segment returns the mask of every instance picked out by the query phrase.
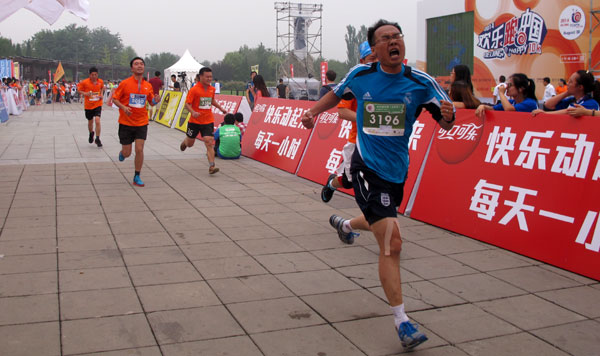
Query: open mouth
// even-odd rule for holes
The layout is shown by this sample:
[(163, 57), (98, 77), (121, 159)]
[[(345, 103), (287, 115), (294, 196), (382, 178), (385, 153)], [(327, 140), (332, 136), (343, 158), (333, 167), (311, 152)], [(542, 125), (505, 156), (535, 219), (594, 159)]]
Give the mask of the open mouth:
[(400, 53), (398, 49), (391, 49), (389, 52), (389, 56), (392, 58), (400, 56)]

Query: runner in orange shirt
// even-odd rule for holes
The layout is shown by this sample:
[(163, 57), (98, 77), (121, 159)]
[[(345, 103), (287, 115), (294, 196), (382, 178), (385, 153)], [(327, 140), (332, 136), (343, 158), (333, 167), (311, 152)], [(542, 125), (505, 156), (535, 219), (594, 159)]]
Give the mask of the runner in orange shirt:
[(60, 101), (61, 103), (65, 103), (65, 99), (66, 89), (64, 83), (65, 82), (61, 83), (59, 89), (60, 97)]
[(219, 171), (214, 162), (215, 157), (214, 144), (214, 118), (211, 109), (213, 105), (223, 113), (227, 113), (215, 99), (215, 88), (210, 85), (212, 81), (212, 70), (208, 67), (202, 67), (199, 72), (199, 80), (194, 87), (189, 90), (185, 105), (186, 109), (191, 113), (185, 138), (180, 145), (180, 150), (184, 152), (187, 147), (192, 147), (198, 134), (200, 133), (206, 147), (209, 166), (209, 174), (213, 174)]
[[(84, 104), (85, 116), (88, 121), (88, 125), (89, 137), (88, 141), (90, 144), (94, 142), (94, 135), (96, 135), (95, 142), (99, 148), (103, 146), (100, 140), (101, 128), (100, 122), (104, 91), (104, 83), (102, 79), (98, 78), (98, 70), (95, 66), (89, 69), (89, 78), (86, 79), (80, 82), (78, 88), (79, 93), (85, 98)], [(97, 129), (94, 132), (94, 122)]]
[(119, 161), (123, 161), (131, 155), (133, 142), (135, 142), (135, 172), (133, 182), (134, 185), (142, 187), (145, 185), (140, 177), (140, 172), (143, 165), (143, 161), (144, 155), (143, 151), (148, 129), (148, 112), (146, 108), (146, 101), (153, 106), (160, 102), (160, 97), (154, 95), (152, 85), (144, 79), (145, 63), (141, 57), (136, 57), (131, 60), (130, 65), (132, 72), (132, 76), (122, 81), (118, 87), (114, 92), (112, 99), (114, 104), (119, 108), (119, 138), (122, 145), (122, 149), (119, 153)]

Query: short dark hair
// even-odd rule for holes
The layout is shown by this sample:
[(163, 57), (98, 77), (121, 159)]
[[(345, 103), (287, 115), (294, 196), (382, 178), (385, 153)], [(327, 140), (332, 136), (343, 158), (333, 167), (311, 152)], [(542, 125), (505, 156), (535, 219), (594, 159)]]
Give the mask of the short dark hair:
[(225, 115), (224, 119), (224, 123), (228, 125), (231, 125), (235, 123), (235, 119), (233, 114), (229, 113)]
[(550, 83), (551, 82), (549, 77), (544, 77), (543, 80), (545, 82)]
[(326, 76), (327, 80), (332, 81), (334, 81), (335, 80), (337, 75), (335, 71), (331, 70), (329, 70), (326, 72)]
[(283, 81), (282, 77), (281, 79), (280, 77), (279, 82), (282, 83)]
[(565, 79), (562, 78), (558, 80), (564, 85), (566, 85), (566, 83)]
[(202, 67), (199, 72), (199, 76), (200, 74), (201, 76), (205, 73), (208, 72), (212, 72), (212, 69), (209, 67)]
[(89, 70), (89, 74), (94, 73), (92, 72), (98, 73), (98, 69), (95, 67), (91, 67)]
[(256, 71), (252, 70), (250, 74), (251, 76), (254, 72), (254, 74), (258, 74)]
[(243, 122), (244, 120), (243, 114), (240, 112), (236, 112), (234, 115), (235, 121), (239, 122)]
[(177, 75), (173, 74), (172, 73), (171, 78), (176, 78), (176, 76)]
[(504, 75), (501, 75), (499, 78), (500, 82), (503, 83), (507, 80), (506, 79)]
[(157, 76), (160, 76), (161, 72), (159, 71), (155, 71), (154, 75), (155, 73), (155, 76), (159, 77)]
[(372, 26), (368, 28), (367, 36), (368, 38), (369, 45), (373, 46), (375, 45), (374, 41), (374, 37), (375, 31), (379, 28), (383, 26), (390, 25), (396, 27), (402, 34), (402, 30), (398, 23), (394, 22), (391, 22), (381, 19)]
[(130, 62), (130, 67), (133, 67), (133, 62), (137, 60), (141, 60), (144, 64), (145, 66), (145, 62), (144, 59), (138, 56), (134, 57)]

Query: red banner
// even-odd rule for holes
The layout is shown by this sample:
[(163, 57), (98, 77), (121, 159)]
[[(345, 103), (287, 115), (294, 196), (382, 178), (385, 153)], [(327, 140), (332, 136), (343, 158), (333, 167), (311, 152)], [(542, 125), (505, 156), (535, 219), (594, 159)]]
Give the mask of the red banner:
[[(224, 109), (229, 113), (235, 113), (237, 112), (242, 100), (241, 96), (215, 94), (215, 99), (221, 106)], [(221, 122), (223, 122), (225, 114), (224, 114), (219, 110), (216, 107), (212, 106), (212, 110), (215, 122), (215, 128), (217, 128)]]
[(293, 64), (290, 64), (290, 74), (291, 78), (294, 78), (294, 69)]
[(304, 112), (314, 105), (314, 102), (304, 101), (293, 101), (282, 99), (261, 97), (257, 100), (242, 141), (242, 155), (295, 174), (312, 131), (305, 129), (301, 123), (301, 119)]
[(321, 62), (320, 68), (321, 72), (321, 85), (323, 86), (327, 85), (326, 73), (328, 70), (328, 62)]
[(460, 111), (454, 128), (448, 132), (437, 130), (411, 217), (463, 234), (595, 279), (600, 279), (600, 177), (600, 121), (590, 117), (577, 119), (569, 116), (540, 114), (534, 118), (526, 113), (487, 112), (485, 122), (476, 118), (471, 110)]

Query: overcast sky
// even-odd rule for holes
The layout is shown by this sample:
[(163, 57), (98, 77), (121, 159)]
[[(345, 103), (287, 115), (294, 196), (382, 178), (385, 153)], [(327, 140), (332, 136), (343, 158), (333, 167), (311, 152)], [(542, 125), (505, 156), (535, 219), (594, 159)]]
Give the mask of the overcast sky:
[[(170, 52), (181, 56), (187, 47), (198, 61), (208, 60), (212, 62), (222, 59), (227, 52), (235, 51), (244, 44), (255, 48), (261, 41), (266, 47), (276, 49), (276, 13), (274, 9), (274, 1), (260, 0), (183, 1), (179, 0), (160, 1), (122, 0), (90, 0), (90, 19), (86, 22), (66, 11), (55, 24), (50, 26), (32, 12), (22, 9), (0, 23), (0, 35), (20, 44), (42, 29), (57, 30), (69, 24), (86, 25), (90, 28), (106, 27), (113, 33), (119, 33), (125, 45), (131, 45), (141, 57), (151, 53)], [(370, 26), (380, 18), (396, 21), (402, 26), (407, 47), (406, 58), (413, 63), (416, 57), (416, 44), (417, 0), (383, 0), (371, 1), (314, 0), (305, 2), (323, 4), (322, 23), (322, 51), (325, 58), (344, 61), (346, 57), (345, 37), (347, 24), (358, 28), (362, 25)], [(312, 26), (310, 32), (316, 32)]]

